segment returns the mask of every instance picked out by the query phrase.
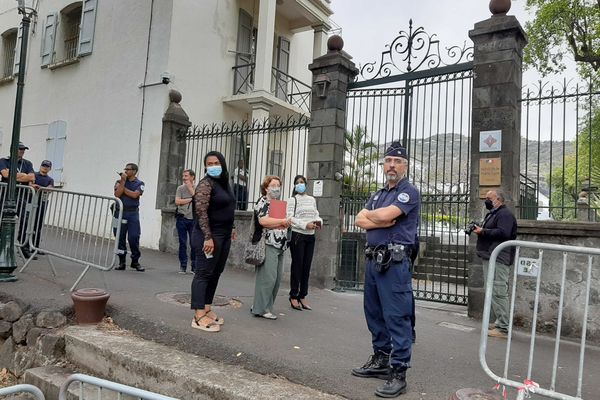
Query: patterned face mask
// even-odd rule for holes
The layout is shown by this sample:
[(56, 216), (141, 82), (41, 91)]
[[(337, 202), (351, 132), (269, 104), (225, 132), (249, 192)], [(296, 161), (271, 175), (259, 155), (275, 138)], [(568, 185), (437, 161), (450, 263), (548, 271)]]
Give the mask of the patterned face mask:
[(269, 188), (269, 196), (273, 199), (279, 199), (281, 194), (281, 189), (279, 188)]

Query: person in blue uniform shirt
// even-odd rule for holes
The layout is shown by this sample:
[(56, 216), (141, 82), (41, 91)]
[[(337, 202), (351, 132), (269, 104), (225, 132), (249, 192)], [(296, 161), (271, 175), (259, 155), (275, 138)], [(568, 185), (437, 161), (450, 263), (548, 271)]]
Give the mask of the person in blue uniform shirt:
[[(17, 214), (19, 217), (18, 241), (24, 245), (21, 248), (22, 253), (25, 258), (30, 258), (31, 256), (29, 245), (27, 238), (26, 226), (27, 216), (26, 206), (31, 200), (29, 191), (24, 191), (22, 195), (17, 200)], [(24, 158), (25, 151), (30, 149), (21, 142), (19, 142), (17, 156), (16, 179), (17, 184), (28, 186), (35, 180), (34, 170), (32, 162)], [(2, 182), (8, 182), (10, 170), (10, 156), (5, 158), (0, 158), (0, 173)]]
[(371, 196), (365, 207), (357, 214), (355, 224), (367, 231), (366, 263), (364, 293), (364, 311), (368, 328), (372, 335), (373, 354), (363, 366), (352, 370), (352, 374), (359, 377), (386, 379), (385, 383), (376, 389), (375, 394), (380, 397), (396, 397), (406, 391), (406, 371), (410, 366), (412, 343), (411, 319), (414, 313), (413, 306), (411, 264), (411, 250), (414, 246), (417, 231), (420, 203), (420, 193), (407, 179), (408, 159), (406, 150), (399, 142), (393, 142), (385, 152), (383, 163), (383, 168), (387, 184)]
[[(35, 173), (35, 179), (32, 185), (37, 192), (41, 187), (47, 188), (54, 188), (54, 179), (49, 174), (52, 168), (52, 162), (49, 160), (45, 160), (41, 162), (39, 171)], [(40, 203), (39, 202), (34, 224), (34, 243), (36, 248), (39, 248), (41, 233), (45, 211), (47, 207), (47, 193), (43, 193)], [(44, 255), (44, 253), (38, 250), (38, 254)]]
[(128, 163), (125, 167), (120, 179), (115, 183), (114, 190), (114, 195), (122, 200), (123, 208), (123, 214), (120, 235), (118, 240), (119, 256), (119, 265), (114, 269), (119, 270), (124, 270), (126, 266), (126, 258), (127, 252), (126, 241), (128, 242), (131, 253), (131, 268), (141, 272), (145, 271), (145, 268), (140, 265), (139, 261), (141, 254), (139, 247), (139, 242), (141, 231), (139, 217), (139, 202), (144, 190), (144, 182), (137, 178), (138, 166), (133, 163)]

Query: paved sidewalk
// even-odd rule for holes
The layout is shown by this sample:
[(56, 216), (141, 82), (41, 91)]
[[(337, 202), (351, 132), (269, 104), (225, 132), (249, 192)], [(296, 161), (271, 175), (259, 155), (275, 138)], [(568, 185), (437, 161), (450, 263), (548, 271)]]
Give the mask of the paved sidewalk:
[[(254, 288), (254, 276), (252, 272), (227, 269), (221, 279), (217, 294), (232, 300), (229, 305), (215, 308), (226, 320), (222, 331), (214, 335), (190, 328), (192, 313), (188, 304), (181, 304), (189, 295), (192, 275), (178, 274), (177, 256), (144, 249), (142, 261), (147, 270), (142, 273), (131, 270), (106, 272), (90, 271), (78, 287), (102, 287), (110, 291), (109, 312), (117, 324), (145, 338), (261, 373), (283, 376), (295, 382), (352, 399), (372, 399), (374, 390), (382, 381), (356, 378), (350, 375), (350, 369), (363, 363), (371, 352), (370, 336), (363, 318), (361, 293), (312, 289), (308, 296), (314, 311), (296, 311), (291, 309), (287, 300), (287, 283), (283, 283), (275, 308), (279, 319), (275, 321), (252, 317), (249, 311)], [(408, 393), (400, 398), (408, 400), (425, 399), (445, 400), (458, 389), (468, 387), (490, 389), (494, 384), (481, 369), (478, 358), (480, 324), (466, 316), (466, 308), (427, 302), (417, 302), (417, 342), (413, 350), (413, 367), (408, 373)], [(83, 267), (63, 260), (53, 259), (59, 276), (54, 280), (46, 256), (30, 264), (17, 282), (0, 284), (0, 293), (20, 298), (38, 308), (71, 306), (69, 287)], [(578, 345), (568, 344), (561, 347), (558, 386), (574, 396)], [(527, 334), (518, 332), (514, 340), (509, 376), (520, 381), (524, 379), (529, 342)], [(542, 383), (550, 379), (553, 343), (545, 338), (536, 347), (534, 380)], [(590, 348), (587, 352), (584, 378), (584, 399), (591, 399), (597, 384), (593, 379), (600, 376), (600, 349)], [(492, 338), (488, 346), (488, 362), (496, 373), (501, 374), (506, 341)]]

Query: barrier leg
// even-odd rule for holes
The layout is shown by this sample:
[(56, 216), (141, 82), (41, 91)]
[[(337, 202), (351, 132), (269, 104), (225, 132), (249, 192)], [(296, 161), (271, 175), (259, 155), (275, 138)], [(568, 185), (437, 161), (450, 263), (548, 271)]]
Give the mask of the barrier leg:
[(89, 264), (87, 264), (84, 270), (80, 275), (73, 285), (70, 289), (71, 292), (73, 292), (77, 286), (91, 267)]
[(55, 277), (57, 276), (57, 272), (56, 271), (55, 266), (50, 256), (50, 255), (47, 256), (48, 260), (49, 264), (50, 264), (53, 275)]

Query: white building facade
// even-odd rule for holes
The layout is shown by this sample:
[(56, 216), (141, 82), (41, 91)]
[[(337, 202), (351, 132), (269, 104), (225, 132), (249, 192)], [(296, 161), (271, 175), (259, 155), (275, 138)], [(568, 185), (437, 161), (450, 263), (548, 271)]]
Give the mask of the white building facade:
[[(155, 208), (162, 116), (168, 104), (168, 90), (175, 89), (183, 94), (182, 105), (193, 123), (208, 123), (260, 119), (275, 115), (288, 116), (308, 113), (308, 109), (290, 101), (289, 91), (295, 81), (311, 83), (311, 74), (307, 67), (314, 57), (324, 54), (331, 10), (326, 0), (82, 0), (39, 0), (38, 17), (32, 23), (27, 58), (21, 132), (21, 141), (31, 148), (24, 156), (33, 162), (36, 169), (44, 158), (54, 162), (53, 175), (57, 184), (66, 190), (88, 193), (110, 195), (118, 172), (130, 161), (139, 164), (139, 178), (145, 182), (145, 192), (141, 199), (142, 247), (158, 248), (162, 212)], [(20, 42), (20, 18), (15, 0), (0, 0), (0, 156), (9, 154), (13, 120)]]

